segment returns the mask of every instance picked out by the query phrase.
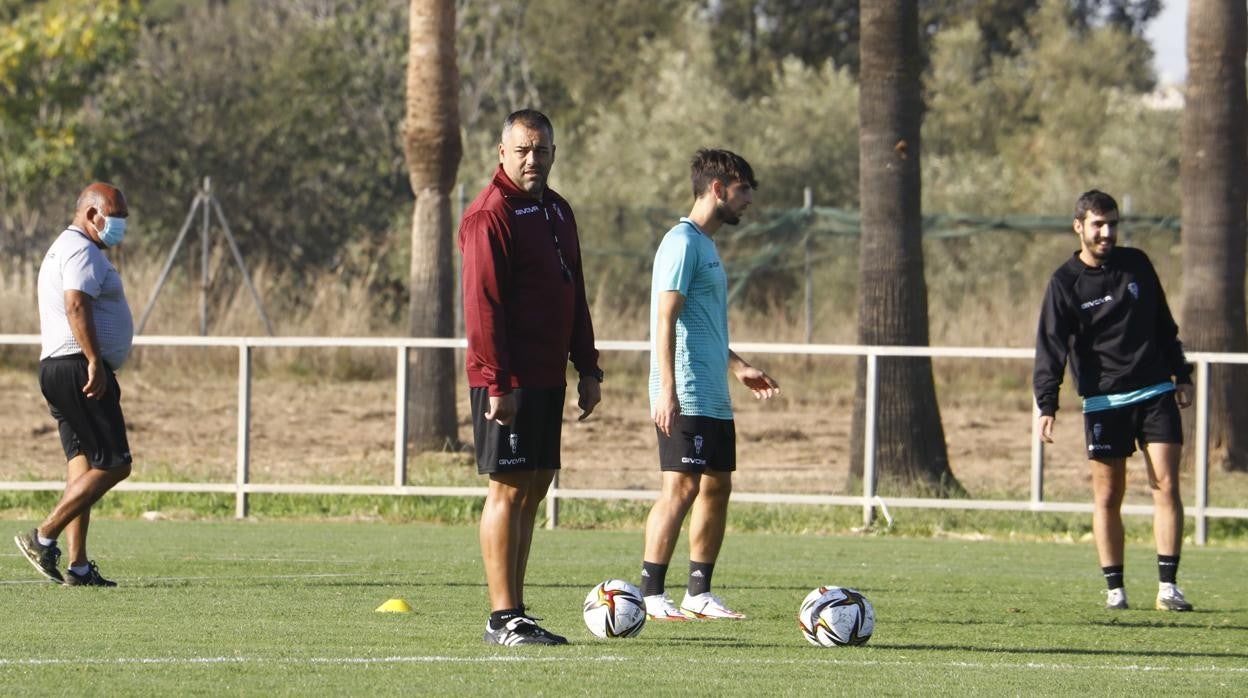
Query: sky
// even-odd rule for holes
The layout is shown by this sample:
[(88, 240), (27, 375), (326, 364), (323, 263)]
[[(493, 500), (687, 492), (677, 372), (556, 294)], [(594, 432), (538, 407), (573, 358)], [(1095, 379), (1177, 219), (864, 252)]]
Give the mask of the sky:
[(1179, 83), (1185, 81), (1186, 71), (1185, 39), (1187, 0), (1164, 0), (1162, 12), (1149, 24), (1146, 33), (1155, 53), (1154, 66), (1160, 84)]

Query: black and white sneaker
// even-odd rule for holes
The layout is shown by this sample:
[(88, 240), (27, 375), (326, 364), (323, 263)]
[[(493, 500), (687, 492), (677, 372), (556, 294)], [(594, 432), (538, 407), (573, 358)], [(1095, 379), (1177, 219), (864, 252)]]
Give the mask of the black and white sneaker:
[(99, 574), (98, 567), (93, 559), (89, 563), (89, 568), (87, 572), (81, 575), (78, 574), (71, 569), (67, 570), (63, 584), (66, 586), (85, 586), (108, 587), (117, 587), (116, 582), (104, 578)]
[(524, 645), (563, 645), (568, 643), (566, 638), (549, 632), (539, 626), (531, 619), (525, 616), (518, 616), (509, 620), (501, 628), (493, 629), (487, 621), (483, 640), (488, 643), (507, 646)]
[(64, 578), (57, 568), (61, 552), (54, 542), (46, 547), (38, 543), (37, 528), (30, 531), (17, 534), (14, 539), (16, 546), (22, 554), (38, 572), (50, 580), (59, 583), (64, 583)]

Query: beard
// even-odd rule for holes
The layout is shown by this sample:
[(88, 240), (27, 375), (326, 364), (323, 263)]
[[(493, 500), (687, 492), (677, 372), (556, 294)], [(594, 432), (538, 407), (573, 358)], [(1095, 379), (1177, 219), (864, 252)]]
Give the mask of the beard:
[(727, 206), (726, 202), (721, 202), (716, 203), (715, 215), (718, 220), (727, 225), (737, 225), (740, 221), (740, 214)]
[[(1086, 242), (1086, 248), (1091, 256), (1099, 261), (1106, 261), (1116, 247), (1116, 241), (1113, 239), (1107, 239), (1105, 240), (1090, 240)], [(1100, 251), (1100, 245), (1103, 242), (1108, 245), (1104, 251)]]

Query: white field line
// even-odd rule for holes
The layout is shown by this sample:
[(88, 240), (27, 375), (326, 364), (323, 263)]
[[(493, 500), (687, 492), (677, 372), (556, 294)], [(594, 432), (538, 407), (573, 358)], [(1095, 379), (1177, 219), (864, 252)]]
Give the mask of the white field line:
[[(151, 582), (212, 581), (262, 580), (271, 579), (305, 579), (359, 577), (363, 576), (372, 577), (406, 574), (397, 572), (360, 573), (320, 573), (264, 575), (226, 576), (217, 575), (205, 576), (153, 577), (139, 577), (125, 580), (124, 584), (137, 584)], [(48, 579), (26, 579), (24, 580), (0, 580), (0, 585), (39, 584), (50, 584)]]
[[(606, 655), (591, 657), (582, 656), (544, 657), (509, 655), (499, 656), (465, 657), (430, 655), (426, 656), (275, 658), (230, 656), (204, 657), (73, 658), (69, 659), (0, 658), (0, 668), (41, 666), (220, 665), (276, 665), (307, 666), (388, 664), (483, 664), (504, 662), (527, 663), (644, 662), (645, 659)], [(1062, 671), (1077, 672), (1100, 671), (1189, 674), (1248, 674), (1248, 667), (1200, 666), (1162, 666), (1142, 664), (1088, 664), (1031, 662), (903, 661), (821, 658), (782, 660), (740, 657), (700, 660), (705, 663), (771, 665), (792, 665), (903, 668), (920, 668), (929, 667), (996, 670), (1007, 669), (1027, 669), (1039, 671)]]

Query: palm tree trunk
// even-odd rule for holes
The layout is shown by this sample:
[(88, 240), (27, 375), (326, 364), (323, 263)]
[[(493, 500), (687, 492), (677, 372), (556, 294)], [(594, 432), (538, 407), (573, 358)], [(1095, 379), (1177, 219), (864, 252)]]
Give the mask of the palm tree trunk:
[[(919, 32), (917, 3), (905, 0), (862, 3), (861, 14), (859, 126), (861, 226), (858, 341), (862, 345), (929, 345), (926, 286), (923, 272), (920, 160), (920, 129), (921, 117)], [(879, 361), (877, 482), (904, 491), (918, 490), (943, 494), (958, 493), (963, 490), (950, 471), (930, 358), (887, 358)], [(863, 476), (866, 377), (864, 359), (859, 365), (854, 413), (851, 481)]]
[[(416, 199), (412, 217), (410, 283), (410, 333), (418, 337), (453, 337), (454, 328), (454, 270), (450, 193), (455, 181), (462, 150), (459, 131), (458, 104), (459, 79), (455, 51), (455, 0), (411, 0), (406, 97), (405, 151), (411, 186)], [(454, 350), (429, 349), (412, 351), (409, 397), (409, 437), (418, 451), (458, 445), (456, 409)]]
[[(1183, 114), (1181, 176), (1182, 198), (1183, 303), (1181, 335), (1188, 349), (1223, 352), (1248, 351), (1248, 327), (1245, 314), (1245, 258), (1248, 229), (1248, 101), (1246, 94), (1245, 67), (1248, 14), (1243, 0), (1193, 0), (1189, 6), (1187, 33), (1188, 78), (1185, 109)], [(1212, 367), (1209, 381), (1211, 462), (1229, 470), (1248, 471), (1248, 366), (1223, 365)]]

